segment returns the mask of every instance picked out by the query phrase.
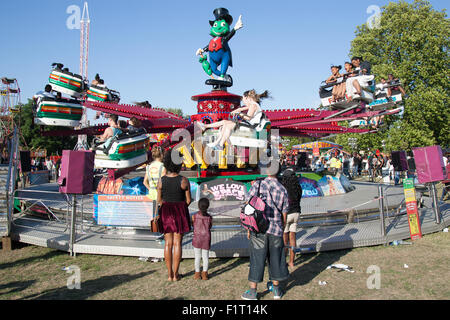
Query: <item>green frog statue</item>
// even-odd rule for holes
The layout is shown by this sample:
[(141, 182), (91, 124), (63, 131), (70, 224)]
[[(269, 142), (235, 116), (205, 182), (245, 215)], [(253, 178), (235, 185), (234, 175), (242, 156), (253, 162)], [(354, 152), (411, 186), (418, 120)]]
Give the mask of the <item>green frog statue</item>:
[[(213, 38), (210, 42), (208, 46), (197, 50), (196, 54), (201, 56), (198, 62), (202, 63), (203, 68), (206, 73), (213, 78), (213, 74), (218, 75), (218, 80), (231, 85), (232, 81), (231, 77), (227, 73), (228, 67), (232, 66), (232, 56), (228, 41), (235, 35), (236, 31), (243, 27), (242, 16), (240, 16), (234, 28), (230, 30), (230, 26), (234, 20), (226, 8), (218, 8), (213, 11), (216, 20), (212, 21), (209, 21), (211, 26), (210, 34)], [(209, 62), (206, 56), (202, 54), (209, 51)]]

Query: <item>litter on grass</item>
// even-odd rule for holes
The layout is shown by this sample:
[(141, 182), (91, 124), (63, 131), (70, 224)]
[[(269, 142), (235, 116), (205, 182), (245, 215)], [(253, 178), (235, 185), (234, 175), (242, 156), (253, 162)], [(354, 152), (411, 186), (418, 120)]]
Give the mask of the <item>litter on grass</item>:
[(341, 271), (345, 271), (353, 273), (355, 272), (352, 268), (344, 264), (332, 264), (326, 268), (327, 270), (330, 269), (339, 269)]

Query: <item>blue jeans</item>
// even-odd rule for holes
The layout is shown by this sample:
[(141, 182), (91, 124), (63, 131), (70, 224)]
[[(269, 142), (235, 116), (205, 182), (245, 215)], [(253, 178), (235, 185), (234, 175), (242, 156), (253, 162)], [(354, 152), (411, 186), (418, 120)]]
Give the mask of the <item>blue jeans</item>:
[(352, 176), (355, 177), (358, 175), (358, 165), (354, 165), (352, 169)]
[(283, 238), (268, 234), (256, 234), (252, 232), (250, 239), (250, 267), (248, 279), (251, 282), (258, 283), (263, 282), (266, 259), (268, 262), (269, 280), (274, 281), (283, 281), (287, 279), (289, 275), (289, 271), (287, 265)]

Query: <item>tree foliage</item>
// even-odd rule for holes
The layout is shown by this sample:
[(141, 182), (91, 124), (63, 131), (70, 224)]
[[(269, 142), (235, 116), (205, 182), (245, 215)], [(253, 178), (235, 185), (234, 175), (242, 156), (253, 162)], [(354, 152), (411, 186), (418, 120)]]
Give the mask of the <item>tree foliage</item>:
[[(357, 137), (364, 145), (381, 148), (380, 141), (386, 141), (386, 150), (409, 150), (414, 147), (420, 147), (439, 143), (443, 147), (448, 146), (450, 141), (450, 98), (450, 75), (449, 71), (450, 62), (448, 49), (450, 40), (450, 26), (445, 10), (441, 12), (434, 10), (429, 2), (424, 0), (415, 0), (411, 4), (402, 0), (396, 3), (392, 2), (383, 7), (379, 26), (371, 29), (365, 24), (357, 27), (355, 38), (352, 42), (350, 56), (357, 55), (372, 63), (372, 69), (377, 78), (384, 77), (391, 73), (400, 79), (408, 96), (404, 101), (405, 110), (403, 120), (391, 122), (388, 132), (371, 134), (372, 142), (368, 143), (363, 136)], [(347, 140), (349, 136), (341, 137), (340, 140)]]

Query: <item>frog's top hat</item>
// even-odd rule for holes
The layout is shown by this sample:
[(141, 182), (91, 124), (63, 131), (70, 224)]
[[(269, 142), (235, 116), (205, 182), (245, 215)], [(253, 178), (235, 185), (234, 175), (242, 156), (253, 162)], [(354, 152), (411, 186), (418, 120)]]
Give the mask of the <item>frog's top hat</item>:
[(209, 21), (210, 25), (213, 26), (214, 22), (220, 20), (224, 20), (230, 25), (233, 21), (233, 19), (228, 10), (224, 8), (218, 8), (213, 11), (215, 18), (215, 20), (213, 21)]

